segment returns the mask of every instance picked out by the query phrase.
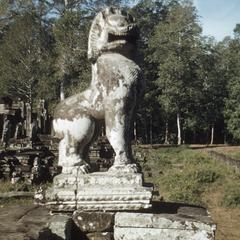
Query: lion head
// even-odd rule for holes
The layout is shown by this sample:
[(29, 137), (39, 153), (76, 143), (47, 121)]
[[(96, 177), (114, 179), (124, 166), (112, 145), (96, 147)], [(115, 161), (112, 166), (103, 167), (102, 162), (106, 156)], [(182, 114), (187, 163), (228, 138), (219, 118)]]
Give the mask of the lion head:
[(135, 20), (132, 16), (125, 11), (119, 8), (112, 7), (108, 7), (97, 15), (94, 19), (90, 29), (88, 47), (88, 58), (91, 60), (96, 60), (99, 55), (104, 52), (117, 52), (121, 53), (125, 52), (129, 52), (129, 49), (134, 48), (135, 43), (138, 36), (138, 29), (136, 25)]

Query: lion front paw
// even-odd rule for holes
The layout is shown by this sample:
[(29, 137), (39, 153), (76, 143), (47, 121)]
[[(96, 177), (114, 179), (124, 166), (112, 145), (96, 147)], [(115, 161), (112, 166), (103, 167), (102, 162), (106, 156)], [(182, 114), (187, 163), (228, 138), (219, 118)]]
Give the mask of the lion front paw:
[(90, 165), (86, 163), (87, 164), (84, 164), (78, 167), (78, 173), (81, 174), (86, 174), (90, 173)]
[(136, 164), (127, 164), (125, 165), (113, 165), (113, 166), (109, 168), (108, 172), (115, 172), (130, 173), (135, 173), (139, 172), (139, 170)]

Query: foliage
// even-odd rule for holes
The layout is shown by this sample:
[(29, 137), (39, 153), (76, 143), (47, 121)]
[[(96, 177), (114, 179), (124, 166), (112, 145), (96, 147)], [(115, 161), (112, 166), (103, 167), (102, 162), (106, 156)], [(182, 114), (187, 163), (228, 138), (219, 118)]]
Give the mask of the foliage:
[(168, 11), (164, 20), (160, 22), (155, 28), (154, 34), (152, 36), (149, 41), (149, 48), (152, 53), (149, 57), (151, 58), (151, 62), (156, 64), (158, 70), (157, 77), (154, 82), (154, 85), (160, 94), (157, 97), (158, 103), (161, 105), (166, 121), (173, 115), (187, 113), (191, 107), (196, 101), (196, 96), (198, 95), (199, 87), (198, 79), (196, 76), (196, 62), (200, 51), (199, 47), (200, 43), (200, 37), (201, 29), (197, 21), (196, 10), (189, 1), (183, 1), (182, 5), (177, 3), (169, 7)]
[[(90, 64), (87, 59), (87, 45), (89, 28), (93, 18), (100, 10), (109, 5), (118, 6), (128, 9), (136, 19), (140, 32), (136, 61), (140, 66), (146, 83), (145, 96), (141, 99), (135, 120), (136, 138), (141, 143), (176, 143), (177, 137), (181, 137), (179, 143), (210, 143), (210, 134), (215, 143), (240, 142), (240, 107), (240, 87), (239, 83), (240, 73), (240, 31), (239, 23), (235, 23), (234, 38), (226, 37), (222, 42), (217, 42), (213, 39), (202, 35), (197, 11), (191, 0), (139, 0), (135, 1), (123, 0), (53, 0), (43, 0), (39, 1), (29, 0), (1, 0), (0, 7), (0, 95), (7, 95), (15, 99), (20, 97), (34, 105), (40, 98), (44, 98), (48, 103), (51, 109), (59, 102), (61, 93), (66, 97), (83, 90), (87, 87), (91, 78)], [(176, 118), (180, 122), (180, 126), (176, 124)]]
[(51, 43), (51, 39), (48, 35), (47, 31), (39, 22), (38, 16), (33, 13), (24, 12), (23, 14), (16, 17), (14, 22), (9, 25), (9, 29), (2, 40), (1, 49), (0, 69), (1, 81), (1, 87), (2, 91), (15, 98), (17, 97), (21, 98), (30, 103), (32, 103), (38, 97), (39, 89), (38, 83), (44, 80), (45, 88), (48, 86), (49, 78), (50, 80), (52, 71), (48, 68), (51, 63), (51, 49), (48, 48)]
[(235, 38), (229, 42), (228, 55), (229, 56), (228, 61), (228, 81), (227, 86), (228, 94), (228, 98), (226, 98), (225, 113), (227, 128), (230, 134), (232, 134), (233, 138), (236, 140), (240, 140), (240, 131), (239, 127), (240, 121), (240, 109), (239, 105), (240, 101), (240, 34), (239, 25), (237, 25), (235, 29)]
[(66, 95), (70, 95), (74, 93), (79, 92), (79, 90), (84, 89), (86, 85), (90, 79), (90, 63), (86, 61), (87, 57), (87, 40), (89, 28), (89, 22), (84, 19), (81, 13), (76, 12), (76, 13), (66, 12), (56, 23), (53, 29), (53, 32), (56, 43), (55, 44), (56, 49), (57, 57), (55, 65), (57, 74), (56, 75), (59, 88), (62, 81), (63, 83)]
[(201, 204), (201, 195), (204, 191), (206, 187), (209, 184), (213, 183), (219, 178), (219, 174), (217, 174), (214, 170), (204, 169), (188, 169), (187, 165), (185, 169), (180, 172), (175, 172), (165, 179), (164, 183), (166, 187), (167, 188), (171, 189), (171, 193), (170, 194), (169, 199), (173, 201), (187, 202), (193, 204)]

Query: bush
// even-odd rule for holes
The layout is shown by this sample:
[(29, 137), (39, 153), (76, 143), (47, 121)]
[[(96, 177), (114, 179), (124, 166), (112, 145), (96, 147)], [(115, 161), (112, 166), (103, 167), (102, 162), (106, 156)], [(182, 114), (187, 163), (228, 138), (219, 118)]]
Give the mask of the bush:
[(198, 183), (201, 183), (206, 184), (215, 182), (220, 176), (220, 174), (216, 173), (214, 170), (210, 169), (203, 169), (205, 170), (201, 170), (197, 172), (196, 173), (196, 179)]
[(168, 177), (164, 176), (163, 183), (165, 187), (169, 192), (169, 198), (171, 201), (184, 202), (191, 204), (201, 204), (201, 195), (205, 189), (208, 185), (214, 182), (218, 179), (220, 175), (215, 172), (214, 170), (210, 169), (202, 169), (198, 170), (189, 166), (189, 169), (187, 166), (182, 172), (170, 171)]
[[(154, 149), (144, 149), (144, 151), (146, 158), (143, 169), (147, 178), (147, 181), (154, 183), (155, 189), (159, 191), (162, 198), (167, 201), (184, 202), (190, 204), (208, 204), (206, 201), (205, 194), (222, 191), (224, 187), (232, 183), (233, 187), (226, 187), (226, 193), (223, 201), (226, 206), (239, 206), (239, 191), (240, 187), (234, 187), (235, 184), (240, 182), (240, 174), (236, 174), (232, 168), (222, 163), (214, 161), (205, 153), (187, 148), (187, 146), (183, 146), (181, 147), (173, 147)], [(223, 199), (219, 199), (218, 204)]]

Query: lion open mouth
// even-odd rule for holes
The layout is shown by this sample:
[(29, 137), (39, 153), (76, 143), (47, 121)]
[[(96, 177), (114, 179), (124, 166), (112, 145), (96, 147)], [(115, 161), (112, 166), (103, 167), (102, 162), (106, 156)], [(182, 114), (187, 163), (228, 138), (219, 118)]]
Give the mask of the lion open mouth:
[(136, 40), (137, 39), (132, 36), (127, 34), (121, 35), (117, 35), (109, 33), (108, 36), (108, 41), (109, 43), (118, 42), (125, 43), (129, 42), (130, 43), (135, 44)]

